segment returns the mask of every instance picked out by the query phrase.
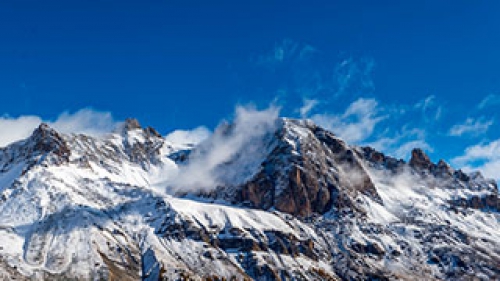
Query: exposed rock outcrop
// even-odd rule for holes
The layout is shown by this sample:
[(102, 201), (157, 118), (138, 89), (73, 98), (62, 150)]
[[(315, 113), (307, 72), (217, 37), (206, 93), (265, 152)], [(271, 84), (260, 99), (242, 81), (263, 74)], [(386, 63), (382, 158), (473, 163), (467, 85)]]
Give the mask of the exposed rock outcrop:
[(412, 150), (411, 154), (411, 158), (409, 162), (409, 165), (414, 168), (420, 170), (428, 170), (428, 171), (432, 170), (435, 166), (435, 164), (431, 162), (431, 161), (428, 155), (424, 153), (422, 149), (417, 148)]
[[(333, 210), (340, 211), (345, 208), (356, 209), (353, 201), (359, 193), (372, 197), (375, 201), (382, 202), (370, 178), (364, 169), (361, 160), (355, 152), (341, 140), (331, 133), (311, 123), (304, 121), (285, 119), (281, 127), (275, 134), (278, 143), (262, 164), (259, 172), (249, 181), (241, 187), (235, 198), (237, 202), (247, 202), (252, 206), (264, 209), (274, 208), (280, 211), (303, 217), (325, 213)], [(357, 210), (360, 214), (363, 210)]]

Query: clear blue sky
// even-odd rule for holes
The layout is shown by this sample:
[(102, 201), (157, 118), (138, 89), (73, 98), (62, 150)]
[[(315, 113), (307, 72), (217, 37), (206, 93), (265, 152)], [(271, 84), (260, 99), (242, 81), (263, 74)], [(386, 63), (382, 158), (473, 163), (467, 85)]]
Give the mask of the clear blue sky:
[[(212, 128), (223, 118), (230, 117), (235, 105), (251, 102), (263, 107), (274, 101), (283, 107), (282, 115), (297, 116), (304, 99), (316, 100), (318, 104), (310, 114), (341, 115), (351, 103), (361, 98), (375, 100), (385, 119), (375, 125), (376, 132), (360, 142), (369, 143), (382, 137), (382, 131), (388, 131), (387, 138), (402, 136), (399, 145), (416, 137), (428, 144), (432, 157), (450, 159), (464, 154), (465, 148), (475, 145), (485, 146), (500, 139), (498, 113), (500, 106), (500, 1), (198, 1), (8, 1), (0, 1), (0, 113), (13, 117), (36, 114), (44, 119), (54, 119), (63, 111), (73, 112), (86, 107), (109, 112), (118, 120), (131, 116), (166, 133), (175, 128), (192, 128), (203, 124)], [(452, 126), (469, 125), (467, 132), (450, 137)], [(423, 129), (425, 136), (410, 135), (413, 128)]]

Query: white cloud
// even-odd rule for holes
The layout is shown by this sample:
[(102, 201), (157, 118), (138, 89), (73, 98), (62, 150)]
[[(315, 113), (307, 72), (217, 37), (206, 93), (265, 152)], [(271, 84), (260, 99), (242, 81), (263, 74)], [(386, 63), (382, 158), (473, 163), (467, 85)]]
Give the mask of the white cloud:
[(460, 124), (457, 124), (451, 127), (448, 133), (451, 136), (456, 136), (471, 135), (476, 136), (481, 134), (486, 133), (490, 126), (494, 123), (493, 120), (490, 120), (484, 121), (480, 119), (467, 118), (464, 123)]
[[(320, 126), (331, 131), (349, 143), (353, 144), (370, 146), (376, 149), (394, 157), (406, 159), (410, 156), (412, 149), (419, 148), (432, 152), (434, 148), (426, 141), (426, 131), (421, 128), (415, 128), (407, 124), (400, 129), (394, 130), (394, 123), (398, 117), (409, 112), (403, 111), (404, 107), (398, 106), (381, 106), (376, 99), (360, 98), (348, 106), (344, 112), (339, 114), (325, 113), (315, 114), (309, 117), (313, 121)], [(319, 101), (304, 99), (303, 105), (299, 110), (303, 118), (307, 116), (311, 109)], [(430, 106), (434, 106), (434, 96), (429, 96), (418, 104), (415, 108), (422, 109)], [(383, 128), (382, 123), (390, 126)]]
[(378, 102), (374, 99), (359, 98), (359, 99), (350, 104), (343, 114), (337, 115), (325, 113), (313, 115), (311, 118), (314, 122), (338, 135), (346, 141), (359, 144), (369, 138), (373, 133), (375, 126), (383, 120), (387, 118), (387, 116), (381, 115), (380, 109), (378, 107)]
[(308, 99), (304, 98), (303, 101), (303, 105), (299, 110), (300, 115), (302, 118), (306, 118), (309, 114), (313, 108), (319, 104), (319, 101), (314, 99)]
[(466, 166), (462, 168), (466, 171), (470, 172), (479, 170), (486, 178), (491, 178), (497, 180), (495, 181), (500, 181), (500, 172), (499, 174), (500, 168), (500, 159), (495, 159), (487, 162), (482, 165), (478, 166)]
[(463, 165), (469, 163), (473, 161), (482, 160), (488, 160), (498, 158), (500, 158), (500, 139), (487, 143), (483, 143), (471, 146), (465, 149), (465, 154), (461, 156), (454, 158), (453, 161), (459, 165)]
[(5, 117), (0, 117), (0, 147), (3, 147), (13, 142), (29, 137), (33, 131), (42, 121), (40, 117), (36, 116), (21, 116), (17, 118)]
[(109, 112), (101, 112), (88, 109), (83, 109), (73, 113), (65, 112), (59, 115), (55, 121), (45, 120), (38, 116), (22, 116), (14, 118), (12, 117), (0, 117), (0, 147), (3, 147), (13, 142), (29, 137), (33, 131), (40, 123), (44, 122), (55, 129), (63, 133), (83, 133), (96, 136), (109, 132), (117, 126), (118, 122), (114, 120)]
[(201, 126), (196, 128), (192, 130), (176, 130), (168, 134), (165, 138), (168, 141), (175, 144), (197, 144), (208, 138), (211, 134), (210, 130), (205, 127)]
[(116, 127), (119, 122), (115, 121), (110, 112), (101, 112), (90, 109), (82, 109), (74, 113), (65, 112), (59, 115), (56, 121), (52, 122), (47, 122), (49, 126), (62, 133), (79, 133), (96, 136), (111, 132)]
[(385, 132), (384, 136), (373, 142), (365, 144), (394, 157), (404, 159), (408, 159), (411, 154), (411, 151), (415, 148), (420, 148), (426, 151), (432, 152), (434, 150), (426, 140), (426, 132), (422, 129), (415, 128), (409, 129), (405, 126), (398, 132), (391, 136), (387, 136), (389, 132)]
[(487, 96), (477, 105), (478, 109), (483, 109), (490, 106), (499, 105), (500, 103), (500, 95), (491, 94)]
[(415, 108), (424, 110), (425, 111), (430, 108), (430, 107), (434, 105), (435, 101), (435, 96), (433, 95), (429, 95), (431, 96), (428, 96), (424, 99), (419, 102), (415, 105)]
[(373, 60), (369, 59), (358, 61), (351, 58), (348, 58), (336, 65), (334, 74), (336, 87), (335, 96), (340, 96), (349, 93), (359, 94), (365, 92), (370, 91), (374, 89), (374, 83), (372, 77), (373, 71), (376, 63)]
[(436, 121), (440, 119), (443, 114), (443, 108), (442, 106), (438, 106), (435, 112), (434, 119)]
[(495, 180), (500, 180), (500, 139), (498, 139), (487, 143), (482, 143), (470, 146), (466, 149), (464, 154), (453, 159), (452, 158), (452, 163), (458, 166), (462, 166), (465, 171), (480, 170), (487, 177), (497, 179)]
[[(260, 165), (262, 159), (259, 159), (259, 155), (264, 153), (263, 137), (268, 133), (275, 129), (276, 123), (279, 113), (279, 109), (275, 107), (271, 107), (265, 110), (260, 111), (252, 107), (244, 107), (240, 106), (236, 108), (234, 121), (230, 125), (224, 121), (208, 139), (200, 144), (195, 150), (186, 166), (181, 166), (177, 175), (172, 178), (167, 184), (171, 191), (210, 190), (218, 186), (227, 179), (240, 178), (245, 176), (245, 172), (253, 171), (257, 168), (251, 165)], [(224, 168), (220, 167), (225, 164)]]
[(428, 120), (436, 121), (440, 119), (442, 115), (443, 111), (442, 107), (436, 103), (436, 96), (434, 95), (429, 95), (427, 97), (416, 104), (415, 104), (414, 108), (417, 109), (421, 110), (422, 113), (425, 121), (430, 121)]

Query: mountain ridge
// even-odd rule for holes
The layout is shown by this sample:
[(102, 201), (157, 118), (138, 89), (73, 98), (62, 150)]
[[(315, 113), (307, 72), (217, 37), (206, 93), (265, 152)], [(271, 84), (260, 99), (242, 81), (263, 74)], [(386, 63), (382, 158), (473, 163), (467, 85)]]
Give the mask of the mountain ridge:
[[(500, 237), (498, 189), (494, 181), (485, 179), (478, 173), (468, 174), (452, 168), (442, 160), (434, 164), (422, 150), (414, 149), (408, 162), (385, 155), (371, 148), (348, 145), (334, 134), (306, 120), (281, 119), (221, 127), (207, 140), (196, 146), (168, 142), (152, 127), (143, 128), (136, 119), (127, 119), (120, 129), (99, 138), (78, 134), (61, 134), (42, 123), (29, 138), (0, 149), (0, 237), (0, 277), (5, 278), (56, 280), (60, 278), (127, 280), (218, 280), (234, 278), (238, 280), (403, 280), (424, 278), (428, 280), (467, 280), (474, 277), (494, 279), (499, 277)], [(223, 159), (214, 158), (220, 150), (228, 152)], [(249, 128), (256, 132), (251, 135), (242, 134)]]

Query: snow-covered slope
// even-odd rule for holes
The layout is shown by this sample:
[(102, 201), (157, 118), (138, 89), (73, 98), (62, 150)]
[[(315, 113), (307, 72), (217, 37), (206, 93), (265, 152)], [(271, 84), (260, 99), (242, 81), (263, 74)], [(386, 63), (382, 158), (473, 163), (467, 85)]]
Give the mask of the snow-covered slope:
[[(409, 163), (386, 156), (370, 148), (350, 146), (333, 134), (308, 121), (281, 119), (260, 126), (258, 132), (244, 138), (234, 136), (236, 130), (230, 126), (220, 129), (208, 140), (197, 146), (168, 142), (152, 128), (142, 128), (137, 121), (130, 119), (113, 133), (100, 138), (78, 135), (63, 135), (43, 124), (27, 139), (0, 149), (0, 280), (104, 280), (321, 280), (496, 280), (500, 279), (500, 204), (496, 184), (477, 174), (465, 174), (441, 161), (435, 165), (421, 150), (415, 150)], [(218, 152), (217, 142), (229, 143), (234, 150)], [(225, 154), (223, 161), (215, 161), (214, 151)]]

